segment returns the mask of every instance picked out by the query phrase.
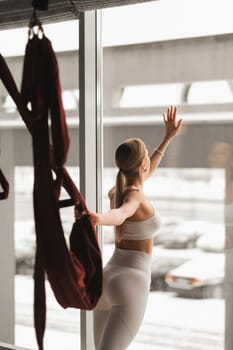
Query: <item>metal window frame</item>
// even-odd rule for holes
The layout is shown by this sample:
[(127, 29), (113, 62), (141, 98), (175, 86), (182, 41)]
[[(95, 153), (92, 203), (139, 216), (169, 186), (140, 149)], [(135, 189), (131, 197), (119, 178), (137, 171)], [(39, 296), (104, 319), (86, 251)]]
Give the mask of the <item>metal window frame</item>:
[[(102, 170), (103, 166), (102, 157), (103, 155), (102, 138), (102, 60), (101, 37), (101, 13), (99, 9), (98, 11), (88, 11), (81, 13), (79, 23), (79, 77), (80, 99), (79, 110), (80, 120), (79, 129), (80, 171), (80, 188), (85, 197), (89, 209), (97, 211), (101, 210), (102, 184)], [(81, 336), (81, 350), (90, 350), (94, 349), (93, 329), (93, 312), (81, 310), (81, 328), (80, 332)]]
[(30, 350), (25, 348), (20, 347), (5, 343), (0, 342), (0, 350)]

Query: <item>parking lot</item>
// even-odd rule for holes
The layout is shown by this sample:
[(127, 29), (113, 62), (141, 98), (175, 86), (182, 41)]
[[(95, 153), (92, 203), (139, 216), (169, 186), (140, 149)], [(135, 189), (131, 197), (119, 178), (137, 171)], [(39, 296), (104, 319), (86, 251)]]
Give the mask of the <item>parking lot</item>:
[[(174, 293), (166, 292), (151, 292), (144, 320), (136, 339), (128, 350), (223, 350), (224, 326), (224, 299), (191, 299), (177, 297)], [(80, 349), (79, 339), (80, 329), (79, 310), (68, 309), (64, 310), (56, 303), (49, 287), (47, 285), (47, 326), (45, 340), (46, 348), (50, 349), (63, 350), (65, 349), (74, 350)], [(36, 347), (33, 325), (32, 305), (33, 301), (33, 285), (32, 278), (25, 276), (16, 276), (16, 344), (34, 350)]]
[[(167, 224), (163, 225), (161, 232), (155, 237), (152, 261), (151, 288), (152, 291), (174, 291), (180, 294), (180, 296), (194, 297), (223, 297), (223, 284), (225, 272), (224, 239), (224, 226), (219, 224), (211, 224), (205, 221), (186, 220), (186, 221), (175, 223), (171, 220)], [(33, 221), (19, 222), (15, 223), (16, 241), (16, 273), (19, 275), (32, 275), (33, 271), (35, 248), (35, 240), (34, 225)], [(114, 249), (114, 244), (113, 229), (110, 227), (104, 229), (104, 241), (103, 256), (104, 264), (108, 261)], [(72, 226), (72, 222), (67, 222), (65, 226), (67, 239), (69, 230)]]
[[(203, 269), (201, 264), (193, 264), (193, 269), (185, 266), (201, 256), (208, 258), (209, 254), (214, 254), (214, 261), (218, 263), (218, 258), (224, 255), (222, 244), (222, 234), (218, 225), (221, 220), (222, 210), (221, 200), (217, 201), (202, 202), (197, 192), (197, 198), (187, 199), (172, 198), (160, 198), (160, 192), (158, 192), (154, 205), (158, 207), (163, 217), (163, 225), (154, 242), (152, 265), (152, 280), (150, 297), (143, 324), (134, 342), (128, 350), (223, 350), (224, 328), (224, 299), (220, 292), (209, 296), (200, 289), (200, 293), (186, 289), (185, 297), (166, 282), (166, 275), (181, 268), (185, 274), (190, 273), (200, 274)], [(16, 344), (33, 350), (37, 349), (33, 327), (33, 283), (32, 278), (35, 243), (35, 238), (32, 215), (29, 215), (31, 208), (31, 200), (22, 201), (18, 199), (19, 204), (15, 229), (16, 263), (16, 270), (17, 274), (15, 278), (16, 292), (15, 296), (16, 306)], [(47, 285), (47, 326), (45, 339), (46, 349), (68, 350), (80, 350), (80, 316), (78, 310), (64, 310), (56, 303), (49, 287)], [(113, 231), (111, 227), (106, 227), (103, 232), (104, 240), (104, 264), (109, 259), (114, 248), (113, 239)], [(64, 230), (68, 238), (72, 223), (72, 211), (62, 211)], [(206, 273), (203, 286), (207, 283), (214, 282), (214, 278), (209, 281), (210, 272), (214, 270), (212, 264), (206, 263)], [(152, 188), (159, 190), (166, 179), (161, 172), (161, 177), (156, 179), (157, 186)], [(169, 188), (170, 178), (169, 176), (165, 185)], [(211, 190), (214, 185), (208, 187), (210, 194)], [(148, 190), (152, 189), (150, 184)], [(24, 192), (22, 198), (26, 197)], [(198, 276), (191, 276), (195, 279)]]

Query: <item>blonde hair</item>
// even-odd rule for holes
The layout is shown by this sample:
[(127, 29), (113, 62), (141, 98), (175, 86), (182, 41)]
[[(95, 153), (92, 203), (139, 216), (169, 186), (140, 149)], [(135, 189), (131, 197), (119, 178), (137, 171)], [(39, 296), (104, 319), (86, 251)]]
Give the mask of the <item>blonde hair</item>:
[(126, 182), (126, 177), (130, 177), (131, 179), (140, 178), (140, 167), (144, 158), (146, 154), (146, 148), (144, 142), (140, 139), (136, 138), (132, 138), (127, 140), (118, 146), (115, 153), (115, 162), (119, 170), (117, 174), (116, 181), (115, 204), (116, 209), (121, 206), (123, 200), (123, 196)]

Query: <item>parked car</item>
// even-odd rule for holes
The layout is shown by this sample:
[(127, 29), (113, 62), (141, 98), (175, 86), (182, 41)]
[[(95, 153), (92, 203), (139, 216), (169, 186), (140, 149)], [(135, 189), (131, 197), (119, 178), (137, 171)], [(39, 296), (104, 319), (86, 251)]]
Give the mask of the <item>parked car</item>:
[(153, 291), (165, 291), (169, 290), (168, 285), (165, 281), (165, 277), (168, 272), (169, 271), (181, 265), (185, 262), (189, 260), (189, 258), (188, 257), (170, 256), (155, 256), (153, 259), (152, 263), (151, 280), (151, 285), (150, 289)]
[(170, 249), (184, 249), (186, 248), (190, 249), (195, 247), (197, 239), (201, 236), (208, 231), (209, 222), (205, 221), (195, 220), (182, 221), (184, 222), (174, 223), (173, 225), (169, 224), (165, 224), (158, 233), (155, 237), (154, 242), (155, 245), (161, 245), (165, 248)]
[(176, 268), (169, 271), (166, 275), (165, 280), (169, 287), (174, 291), (180, 296), (188, 297), (205, 298), (210, 298), (223, 297), (223, 285), (225, 270), (225, 258), (223, 253), (219, 253), (201, 252), (198, 255), (189, 261)]
[[(15, 259), (16, 261), (15, 266), (16, 266), (15, 270), (16, 274), (29, 275), (33, 275), (36, 242), (36, 238), (35, 231), (34, 221), (30, 220), (31, 221), (16, 221), (14, 229), (15, 229)], [(69, 244), (69, 236), (72, 228), (73, 222), (67, 220), (63, 220), (62, 224), (65, 238), (68, 246)]]
[(161, 246), (155, 246), (153, 250), (152, 260), (151, 277), (151, 290), (158, 290), (169, 291), (169, 286), (165, 281), (165, 277), (168, 272), (173, 269), (192, 259), (198, 253), (198, 249), (178, 249), (180, 250), (170, 249), (168, 250)]
[(34, 222), (30, 221), (16, 221), (15, 224), (15, 250), (16, 270), (16, 274), (27, 274), (31, 275), (33, 272), (34, 261), (35, 249), (35, 237)]

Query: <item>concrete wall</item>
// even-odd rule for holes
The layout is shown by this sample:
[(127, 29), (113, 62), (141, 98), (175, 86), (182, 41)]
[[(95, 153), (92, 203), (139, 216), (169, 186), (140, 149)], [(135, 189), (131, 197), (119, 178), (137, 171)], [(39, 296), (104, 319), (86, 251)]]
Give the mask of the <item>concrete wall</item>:
[[(215, 142), (222, 141), (233, 143), (233, 124), (217, 123), (215, 124), (189, 124), (184, 126), (182, 134), (177, 138), (173, 142), (169, 147), (163, 160), (160, 166), (173, 167), (209, 167), (208, 158), (209, 154)], [(147, 125), (143, 126), (108, 126), (104, 127), (104, 166), (114, 167), (114, 154), (116, 146), (126, 139), (132, 137), (138, 137), (144, 140), (149, 150), (152, 151), (162, 138), (164, 134), (164, 130), (162, 125)], [(21, 129), (15, 129), (13, 135), (14, 165), (24, 166), (32, 165), (32, 155), (31, 138), (27, 130)], [(79, 165), (78, 134), (78, 128), (70, 128), (69, 130), (71, 143), (67, 162), (67, 166), (75, 166)]]

